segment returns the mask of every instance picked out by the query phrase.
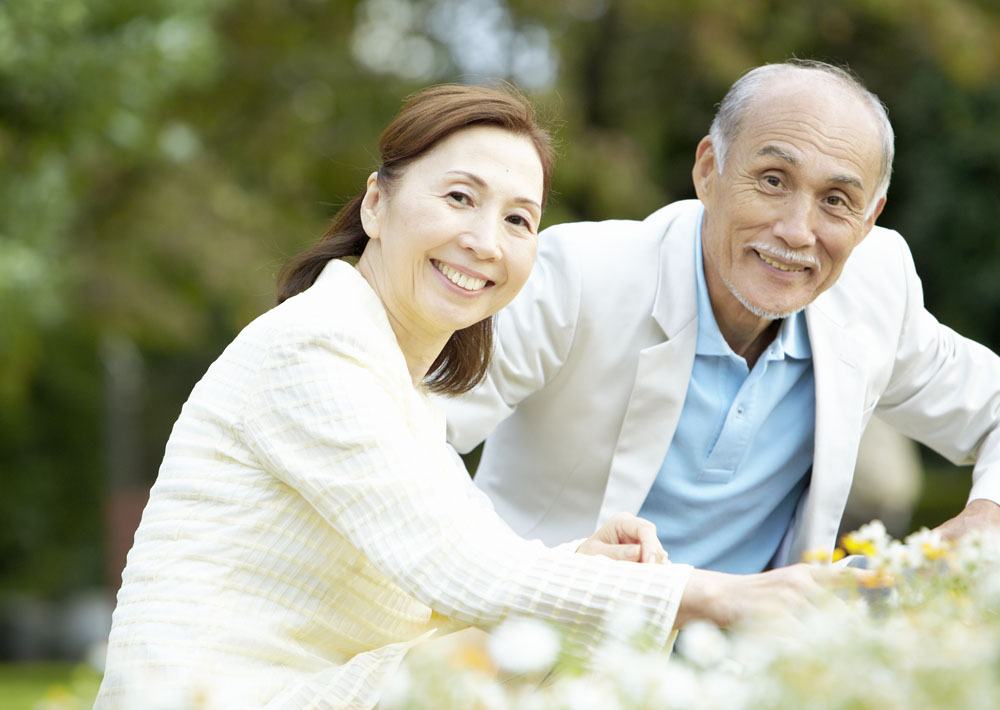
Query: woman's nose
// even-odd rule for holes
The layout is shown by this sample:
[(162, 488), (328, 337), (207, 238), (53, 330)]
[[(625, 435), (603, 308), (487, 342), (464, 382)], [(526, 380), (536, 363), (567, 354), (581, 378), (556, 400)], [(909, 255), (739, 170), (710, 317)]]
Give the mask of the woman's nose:
[(469, 227), (460, 238), (459, 242), (462, 247), (470, 250), (480, 259), (486, 261), (495, 261), (501, 258), (502, 254), (499, 244), (499, 231), (496, 225), (496, 221), (487, 217), (478, 217)]

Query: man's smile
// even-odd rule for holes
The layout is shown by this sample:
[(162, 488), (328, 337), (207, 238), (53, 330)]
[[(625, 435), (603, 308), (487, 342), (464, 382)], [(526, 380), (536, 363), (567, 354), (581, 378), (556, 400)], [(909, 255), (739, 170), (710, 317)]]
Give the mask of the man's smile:
[(789, 264), (781, 263), (770, 258), (759, 252), (756, 252), (760, 259), (770, 266), (782, 271), (791, 272), (798, 272), (805, 271), (808, 267), (801, 265)]

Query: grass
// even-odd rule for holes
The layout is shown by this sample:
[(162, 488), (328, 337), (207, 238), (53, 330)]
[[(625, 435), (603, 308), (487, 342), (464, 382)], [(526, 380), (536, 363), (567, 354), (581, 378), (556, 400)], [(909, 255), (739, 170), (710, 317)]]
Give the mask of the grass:
[(86, 666), (63, 663), (28, 663), (0, 665), (0, 707), (4, 710), (80, 710), (92, 708), (101, 677), (92, 669)]

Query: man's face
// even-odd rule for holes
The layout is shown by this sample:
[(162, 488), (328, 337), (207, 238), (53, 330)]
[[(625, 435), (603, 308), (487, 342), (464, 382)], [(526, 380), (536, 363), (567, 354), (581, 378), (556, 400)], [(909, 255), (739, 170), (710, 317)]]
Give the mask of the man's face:
[(710, 138), (700, 143), (693, 175), (698, 196), (707, 209), (702, 231), (706, 278), (714, 310), (757, 317), (772, 320), (785, 317), (805, 307), (837, 280), (852, 250), (868, 234), (882, 205), (869, 215), (879, 176), (881, 146), (873, 113), (859, 98), (824, 79), (807, 82), (795, 78), (781, 86), (766, 87), (749, 109), (728, 152), (721, 175)]

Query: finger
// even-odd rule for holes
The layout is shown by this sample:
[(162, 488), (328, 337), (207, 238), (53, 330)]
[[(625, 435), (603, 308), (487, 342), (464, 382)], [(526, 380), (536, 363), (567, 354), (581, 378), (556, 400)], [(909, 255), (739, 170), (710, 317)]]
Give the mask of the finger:
[(657, 536), (655, 526), (651, 523), (638, 526), (637, 535), (641, 549), (639, 561), (643, 563), (666, 561), (667, 554), (663, 547), (661, 542)]
[(653, 523), (645, 519), (630, 514), (620, 513), (613, 517), (619, 542), (639, 543), (640, 549), (639, 561), (643, 563), (654, 562), (665, 560), (667, 555), (656, 533), (656, 528)]
[(636, 562), (640, 560), (641, 547), (636, 544), (612, 544), (598, 543), (593, 548), (592, 554), (599, 554), (617, 560)]

